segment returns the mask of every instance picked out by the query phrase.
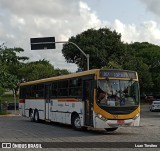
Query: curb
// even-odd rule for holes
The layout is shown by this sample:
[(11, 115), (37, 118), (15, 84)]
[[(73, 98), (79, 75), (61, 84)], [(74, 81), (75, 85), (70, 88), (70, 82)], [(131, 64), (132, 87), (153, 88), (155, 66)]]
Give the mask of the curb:
[(0, 115), (0, 117), (10, 117), (21, 116), (18, 114), (8, 114), (4, 115)]

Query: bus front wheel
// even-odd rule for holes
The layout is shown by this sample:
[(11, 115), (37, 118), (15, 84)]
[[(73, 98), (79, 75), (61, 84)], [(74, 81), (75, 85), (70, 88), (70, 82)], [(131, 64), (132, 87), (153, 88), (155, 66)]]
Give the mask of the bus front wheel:
[(116, 130), (117, 130), (118, 127), (114, 128), (106, 128), (104, 129), (108, 132), (112, 132)]
[(71, 122), (72, 126), (75, 130), (81, 130), (82, 126), (81, 128), (81, 122), (80, 118), (78, 114), (74, 114), (76, 115), (73, 115)]

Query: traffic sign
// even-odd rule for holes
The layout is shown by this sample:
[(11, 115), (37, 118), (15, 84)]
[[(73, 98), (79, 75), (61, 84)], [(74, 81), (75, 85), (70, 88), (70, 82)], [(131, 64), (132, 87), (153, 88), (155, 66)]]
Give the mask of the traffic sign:
[(56, 48), (55, 45), (55, 37), (42, 37), (40, 38), (31, 38), (30, 40), (31, 46), (31, 50), (35, 50), (46, 49), (55, 49)]

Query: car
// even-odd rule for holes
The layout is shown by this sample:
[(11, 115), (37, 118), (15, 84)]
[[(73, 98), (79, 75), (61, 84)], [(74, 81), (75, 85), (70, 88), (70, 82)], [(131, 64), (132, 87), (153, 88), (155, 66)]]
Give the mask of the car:
[(160, 100), (155, 100), (157, 101), (153, 101), (150, 107), (150, 111), (152, 112), (153, 111), (160, 111)]
[[(15, 110), (15, 103), (8, 103), (7, 109), (10, 110)], [(19, 108), (19, 103), (16, 103), (16, 110), (20, 109)]]

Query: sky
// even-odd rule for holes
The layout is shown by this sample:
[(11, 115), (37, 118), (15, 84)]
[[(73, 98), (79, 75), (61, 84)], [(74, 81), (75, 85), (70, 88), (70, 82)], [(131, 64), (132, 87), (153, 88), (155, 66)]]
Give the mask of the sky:
[(70, 64), (66, 62), (61, 52), (62, 48), (62, 44), (56, 44), (56, 49), (52, 50), (39, 50), (33, 51), (30, 47), (30, 38), (41, 37), (55, 37), (56, 41), (67, 41), (71, 36), (75, 36), (80, 33), (90, 28), (94, 28), (97, 29), (105, 27), (115, 30), (122, 35), (122, 41), (130, 43), (133, 42), (141, 42), (146, 41), (160, 46), (160, 0), (0, 0), (0, 44), (4, 43), (8, 47), (22, 47), (25, 51), (21, 55), (27, 56), (31, 59), (28, 61), (34, 61), (38, 60), (43, 59), (49, 60), (51, 64), (53, 64), (55, 68), (64, 69), (74, 72), (77, 70), (77, 66), (74, 64)]

